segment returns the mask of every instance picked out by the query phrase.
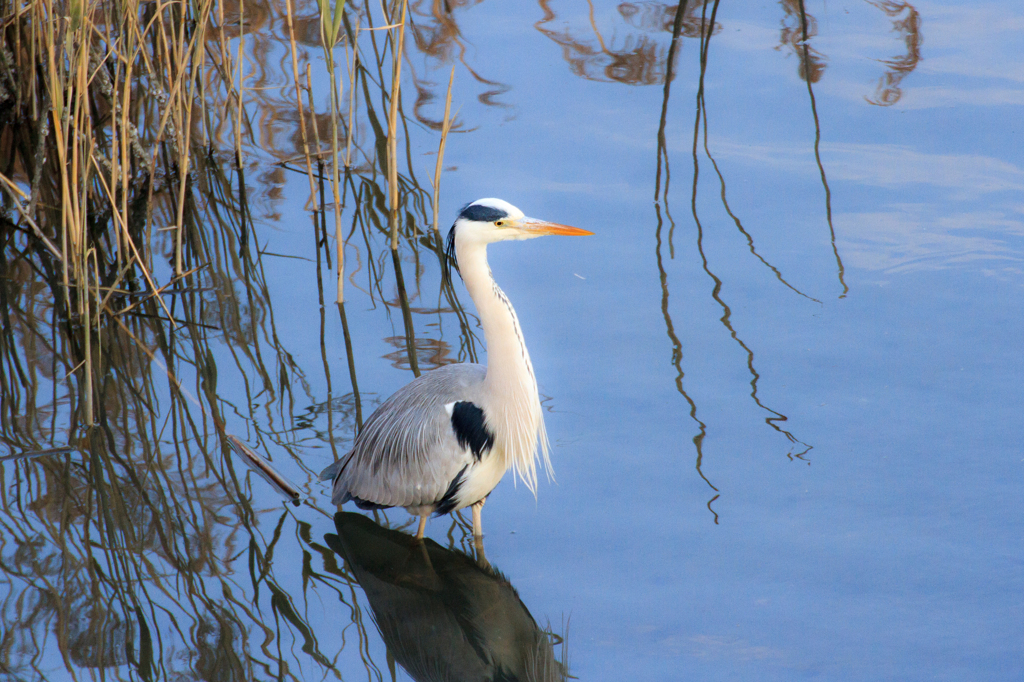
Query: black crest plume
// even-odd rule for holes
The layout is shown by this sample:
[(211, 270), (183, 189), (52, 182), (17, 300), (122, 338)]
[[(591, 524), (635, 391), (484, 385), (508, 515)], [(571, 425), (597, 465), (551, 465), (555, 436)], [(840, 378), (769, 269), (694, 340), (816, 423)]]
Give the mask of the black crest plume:
[[(478, 203), (471, 203), (466, 205), (461, 209), (458, 217), (473, 221), (484, 222), (495, 222), (508, 217), (507, 213), (502, 209)], [(457, 260), (455, 245), (455, 225), (453, 225), (447, 236), (445, 247), (445, 275), (450, 282), (450, 269), (452, 265), (461, 276)]]
[(453, 225), (447, 236), (444, 251), (445, 255), (444, 262), (444, 276), (450, 283), (451, 279), (451, 268), (454, 267), (455, 271), (461, 275), (457, 261), (455, 245), (455, 226)]

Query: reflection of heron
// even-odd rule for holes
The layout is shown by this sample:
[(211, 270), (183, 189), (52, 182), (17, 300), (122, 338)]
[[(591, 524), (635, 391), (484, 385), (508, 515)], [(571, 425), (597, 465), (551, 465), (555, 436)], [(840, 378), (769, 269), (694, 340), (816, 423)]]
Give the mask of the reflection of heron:
[(564, 666), (555, 659), (552, 636), (539, 628), (508, 580), (489, 566), (480, 566), (468, 556), (444, 548), (431, 540), (418, 541), (403, 533), (383, 528), (360, 514), (339, 512), (335, 517), (338, 535), (325, 535), (326, 545), (343, 557), (366, 594), (378, 628), (391, 656), (417, 681), (436, 680), (565, 680)]
[(532, 492), (536, 490), (535, 454), (539, 440), (544, 467), (550, 472), (547, 443), (536, 380), (515, 312), (507, 298), (493, 280), (485, 255), (489, 242), (527, 239), (549, 234), (588, 235), (590, 231), (528, 218), (517, 208), (499, 199), (482, 199), (463, 207), (448, 236), (446, 250), (456, 265), (475, 304), (487, 342), (489, 362), (487, 367), (471, 363), (447, 365), (421, 376), (394, 394), (374, 412), (356, 439), (353, 450), (321, 473), (321, 480), (333, 479), (333, 502), (340, 505), (352, 499), (362, 510), (400, 506), (421, 517), (416, 537), (422, 537), (428, 514), (444, 514), (473, 504), (474, 535), (482, 536), (480, 513), (484, 500), (511, 466)]

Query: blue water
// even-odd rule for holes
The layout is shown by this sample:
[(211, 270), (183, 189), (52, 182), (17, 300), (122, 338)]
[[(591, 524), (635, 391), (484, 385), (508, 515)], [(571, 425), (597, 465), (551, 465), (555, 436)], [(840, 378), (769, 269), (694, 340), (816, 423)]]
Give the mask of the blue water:
[[(457, 67), (453, 103), (465, 130), (448, 139), (439, 207), (444, 228), (466, 201), (497, 195), (536, 217), (592, 229), (596, 236), (498, 244), (489, 249), (493, 274), (516, 307), (539, 379), (557, 483), (541, 483), (536, 499), (508, 475), (483, 509), (487, 559), (508, 578), (538, 625), (564, 636), (569, 673), (582, 680), (644, 679), (1017, 680), (1024, 674), (1024, 390), (1020, 339), (1024, 337), (1024, 163), (1019, 108), (1024, 101), (1024, 13), (1011, 2), (888, 4), (808, 3), (817, 33), (810, 41), (825, 67), (812, 87), (820, 133), (818, 166), (811, 99), (793, 47), (779, 44), (785, 4), (721, 5), (704, 78), (707, 142), (726, 187), (705, 150), (703, 121), (693, 156), (699, 65), (697, 37), (682, 37), (667, 109), (660, 195), (655, 192), (663, 85), (609, 82), (599, 45), (622, 51), (644, 39), (659, 52), (662, 78), (675, 8), (638, 2), (642, 14), (669, 20), (647, 31), (625, 21), (631, 6), (595, 2), (592, 27), (587, 3), (557, 3), (555, 19), (538, 27), (542, 9), (497, 2), (455, 8), (469, 66), (505, 88), (490, 107), (476, 98), (493, 88)], [(257, 622), (244, 637), (249, 657), (285, 662), (295, 679), (389, 679), (386, 649), (358, 587), (343, 592), (362, 606), (361, 633), (335, 593), (304, 577), (304, 564), (321, 572), (324, 557), (310, 549), (334, 529), (328, 488), (314, 474), (332, 461), (324, 415), (298, 424), (310, 405), (327, 400), (305, 176), (290, 173), (257, 226), (264, 251), (305, 259), (263, 258), (277, 333), (304, 377), (294, 396), (252, 411), (226, 341), (217, 348), (219, 398), (241, 408), (227, 413), (227, 429), (245, 438), (257, 431), (287, 436), (262, 442), (261, 449), (325, 515), (306, 505), (283, 515), (279, 496), (253, 476), (254, 542), (265, 547), (282, 523), (269, 573), (291, 597), (336, 671), (308, 654), (295, 630), (274, 625), (268, 593), (254, 594), (243, 554), (228, 563)], [(413, 377), (404, 358), (402, 311), (369, 293), (366, 245), (354, 238), (345, 249), (349, 280), (346, 307), (364, 413)], [(452, 314), (435, 315), (441, 274), (434, 254), (420, 250), (420, 273), (408, 248), (403, 262), (417, 337), (443, 341), (458, 357), (460, 328)], [(335, 400), (352, 392), (331, 273), (325, 274), (325, 345)], [(873, 105), (887, 61), (908, 53), (908, 37), (892, 25), (913, 15), (920, 21), (919, 59), (900, 81), (898, 102)], [(439, 119), (449, 64), (414, 53), (408, 67), (442, 91), (426, 112)], [(413, 165), (423, 179), (433, 173), (436, 132), (412, 126)], [(372, 256), (384, 270), (382, 296), (397, 300), (385, 239), (378, 236)], [(432, 519), (427, 535), (448, 548), (451, 522)], [(351, 417), (334, 434), (341, 453), (354, 435)], [(565, 48), (540, 29), (550, 30), (579, 47)], [(408, 520), (401, 510), (385, 515), (394, 526)]]

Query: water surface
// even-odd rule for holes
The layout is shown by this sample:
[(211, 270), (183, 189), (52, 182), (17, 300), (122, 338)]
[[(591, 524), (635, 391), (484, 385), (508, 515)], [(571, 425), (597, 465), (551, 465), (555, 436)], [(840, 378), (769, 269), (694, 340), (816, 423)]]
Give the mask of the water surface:
[[(595, 237), (499, 244), (489, 250), (494, 275), (516, 307), (539, 378), (557, 483), (542, 483), (536, 498), (507, 476), (484, 510), (486, 552), (569, 673), (580, 679), (1015, 680), (1022, 676), (1024, 605), (1024, 466), (1020, 339), (1024, 337), (1024, 175), (1019, 108), (1024, 101), (1023, 15), (1014, 3), (808, 3), (786, 2), (678, 7), (653, 3), (450, 3), (450, 15), (425, 3), (413, 5), (403, 99), (407, 139), (408, 206), (428, 202), (446, 83), (453, 63), (459, 126), (447, 141), (439, 208), (443, 229), (468, 200), (498, 195), (534, 216), (588, 228)], [(247, 154), (251, 226), (210, 251), (219, 255), (192, 301), (173, 308), (190, 322), (139, 348), (122, 336), (110, 345), (119, 383), (111, 386), (107, 430), (82, 437), (72, 384), (51, 368), (59, 348), (28, 330), (44, 328), (48, 294), (8, 264), (8, 297), (17, 302), (15, 355), (31, 380), (19, 395), (5, 395), (4, 439), (11, 454), (73, 444), (73, 452), (3, 461), (0, 675), (12, 679), (392, 679), (377, 605), (324, 535), (338, 533), (321, 469), (347, 450), (360, 419), (414, 375), (409, 347), (418, 370), (485, 355), (474, 311), (460, 283), (449, 301), (424, 211), (410, 210), (423, 237), (402, 239), (400, 291), (385, 235), (360, 215), (386, 224), (385, 177), (366, 162), (354, 176), (343, 212), (347, 280), (344, 324), (334, 300), (334, 274), (313, 234), (307, 177), (298, 161), (284, 8), (268, 4), (248, 43), (259, 77), (249, 108), (259, 127)], [(299, 487), (304, 503), (294, 508), (225, 447), (223, 432), (238, 435)], [(466, 527), (444, 517), (427, 526), (437, 549), (471, 550)], [(301, 46), (319, 84), (326, 78), (318, 46)], [(118, 397), (126, 377), (134, 377), (146, 400)], [(375, 158), (369, 122), (357, 124), (366, 158)], [(379, 523), (398, 528), (410, 518), (401, 511), (377, 515)]]

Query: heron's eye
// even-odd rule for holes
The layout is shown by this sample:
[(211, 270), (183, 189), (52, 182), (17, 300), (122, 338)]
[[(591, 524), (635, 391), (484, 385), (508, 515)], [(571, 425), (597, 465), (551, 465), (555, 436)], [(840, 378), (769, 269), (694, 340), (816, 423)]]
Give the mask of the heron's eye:
[(499, 220), (494, 222), (496, 227), (501, 227), (504, 225), (504, 221), (502, 220)]

